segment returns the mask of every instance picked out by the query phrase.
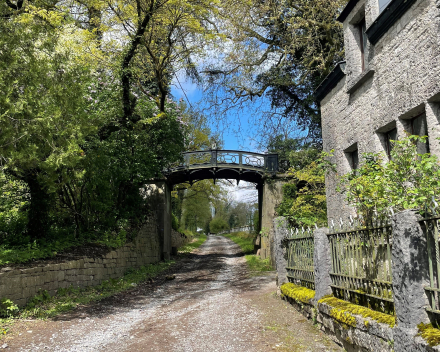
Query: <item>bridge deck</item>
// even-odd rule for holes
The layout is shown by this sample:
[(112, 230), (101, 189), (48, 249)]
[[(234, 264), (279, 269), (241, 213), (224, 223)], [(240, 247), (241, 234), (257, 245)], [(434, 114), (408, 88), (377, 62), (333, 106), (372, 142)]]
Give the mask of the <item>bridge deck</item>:
[(200, 151), (183, 153), (184, 163), (171, 168), (165, 172), (168, 182), (175, 184), (186, 182), (193, 182), (205, 179), (234, 179), (257, 183), (261, 183), (264, 175), (268, 173), (274, 174), (278, 171), (278, 154), (264, 154), (241, 151), (227, 150), (209, 150), (207, 151)]

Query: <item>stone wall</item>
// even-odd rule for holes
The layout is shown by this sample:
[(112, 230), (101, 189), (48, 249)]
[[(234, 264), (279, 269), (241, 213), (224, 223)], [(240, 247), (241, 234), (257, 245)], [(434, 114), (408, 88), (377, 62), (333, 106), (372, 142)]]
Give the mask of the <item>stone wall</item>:
[(274, 239), (274, 228), (273, 223), (276, 212), (275, 208), (282, 200), (282, 187), (285, 182), (283, 175), (279, 175), (275, 178), (266, 180), (262, 188), (259, 192), (261, 195), (261, 210), (260, 217), (261, 225), (260, 223), (261, 230), (260, 255), (261, 259), (270, 258), (271, 265), (275, 266)]
[(185, 235), (178, 232), (173, 229), (171, 231), (171, 247), (174, 248), (172, 247), (178, 248), (183, 246), (188, 243), (189, 243), (190, 239)]
[[(346, 58), (345, 76), (338, 84), (321, 102), (323, 143), (325, 151), (335, 150), (332, 162), (336, 164), (338, 174), (343, 175), (351, 170), (348, 152), (358, 149), (359, 156), (367, 152), (385, 152), (385, 133), (394, 128), (397, 129), (398, 138), (403, 137), (409, 129), (409, 119), (423, 113), (426, 115), (431, 152), (440, 156), (440, 145), (436, 139), (440, 136), (440, 51), (440, 14), (439, 1), (429, 0), (418, 0), (394, 24), (375, 45), (368, 43), (366, 54), (367, 60), (365, 71), (361, 73), (361, 65), (359, 35), (356, 23), (365, 15), (367, 28), (374, 23), (379, 13), (378, 0), (359, 0), (354, 8), (343, 23)], [(339, 220), (339, 217), (348, 217), (352, 211), (346, 203), (343, 195), (336, 191), (337, 179), (336, 175), (329, 175), (326, 180), (327, 202), (329, 219)]]
[[(385, 324), (379, 323), (371, 319), (364, 318), (360, 316), (356, 316), (356, 326), (349, 326), (339, 322), (331, 316), (332, 307), (324, 303), (320, 303), (316, 305), (296, 301), (289, 297), (284, 297), (295, 309), (308, 319), (311, 319), (315, 321), (319, 329), (323, 331), (330, 336), (337, 344), (342, 346), (346, 352), (352, 352), (368, 351), (395, 352), (393, 344), (393, 329), (389, 326)], [(424, 347), (428, 345), (425, 343), (420, 345)]]
[(116, 250), (110, 251), (106, 255), (95, 258), (84, 258), (63, 263), (40, 265), (28, 268), (7, 268), (0, 269), (0, 298), (6, 298), (10, 299), (20, 306), (24, 305), (41, 290), (47, 290), (50, 295), (54, 295), (58, 289), (72, 286), (77, 287), (95, 286), (111, 278), (119, 278), (130, 268), (138, 268), (161, 260), (160, 238), (156, 218), (151, 219), (143, 226), (134, 241)]

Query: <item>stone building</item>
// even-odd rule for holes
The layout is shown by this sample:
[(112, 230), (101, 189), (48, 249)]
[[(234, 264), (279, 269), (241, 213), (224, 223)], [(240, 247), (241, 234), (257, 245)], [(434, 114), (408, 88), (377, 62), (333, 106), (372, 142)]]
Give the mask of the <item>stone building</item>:
[[(362, 160), (362, 154), (368, 152), (384, 152), (389, 155), (391, 146), (390, 141), (408, 134), (428, 135), (429, 144), (419, 146), (421, 152), (428, 150), (440, 157), (440, 145), (437, 139), (440, 135), (440, 54), (439, 50), (440, 36), (440, 0), (350, 0), (337, 20), (343, 23), (346, 61), (339, 63), (318, 88), (315, 93), (321, 106), (323, 142), (325, 152), (334, 149), (333, 163), (337, 164), (337, 174), (342, 175), (357, 167)], [(345, 196), (337, 192), (337, 175), (332, 175), (327, 178), (327, 189), (328, 215), (329, 219), (347, 218), (353, 211), (345, 201)]]

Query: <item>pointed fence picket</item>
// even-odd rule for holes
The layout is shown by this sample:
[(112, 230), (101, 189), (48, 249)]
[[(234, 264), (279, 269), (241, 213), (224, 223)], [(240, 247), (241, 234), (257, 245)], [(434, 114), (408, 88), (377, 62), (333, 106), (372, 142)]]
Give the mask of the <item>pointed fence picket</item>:
[(362, 221), (352, 221), (345, 227), (342, 222), (339, 229), (333, 228), (333, 232), (328, 235), (331, 250), (332, 266), (331, 276), (333, 293), (336, 297), (383, 312), (390, 313), (394, 311), (392, 284), (391, 259), (392, 241), (392, 227), (386, 219), (372, 221), (365, 226)]
[(312, 289), (315, 288), (314, 263), (313, 259), (314, 251), (314, 243), (313, 230), (309, 228), (303, 229), (290, 230), (290, 234), (286, 239), (288, 243), (287, 250), (288, 259), (287, 276), (290, 282)]

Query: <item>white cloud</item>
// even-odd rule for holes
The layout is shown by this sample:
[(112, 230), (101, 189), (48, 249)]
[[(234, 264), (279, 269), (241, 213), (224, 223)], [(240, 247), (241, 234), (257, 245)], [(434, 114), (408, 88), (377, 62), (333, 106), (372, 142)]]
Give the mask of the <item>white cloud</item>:
[[(255, 184), (247, 182), (241, 181), (238, 186), (235, 184), (228, 184), (224, 186), (227, 190), (230, 196), (230, 198), (236, 202), (253, 203), (258, 202), (258, 192), (255, 186)], [(231, 182), (235, 182), (235, 180)]]

